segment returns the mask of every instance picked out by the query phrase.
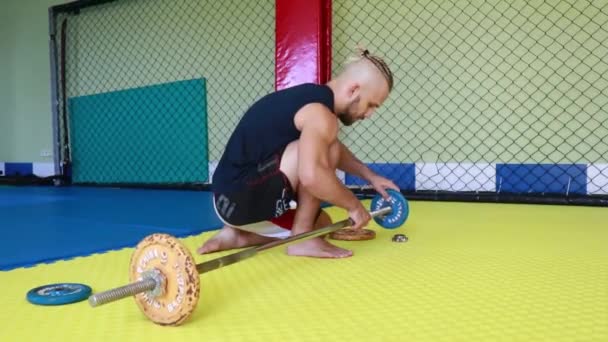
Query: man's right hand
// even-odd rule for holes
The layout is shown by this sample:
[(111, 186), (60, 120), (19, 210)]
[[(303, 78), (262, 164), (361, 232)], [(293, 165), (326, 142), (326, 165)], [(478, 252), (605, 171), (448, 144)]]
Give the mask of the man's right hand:
[(371, 219), (371, 215), (365, 208), (360, 201), (357, 201), (358, 205), (353, 209), (348, 211), (349, 216), (352, 221), (354, 221), (352, 228), (356, 229), (360, 229), (366, 226)]

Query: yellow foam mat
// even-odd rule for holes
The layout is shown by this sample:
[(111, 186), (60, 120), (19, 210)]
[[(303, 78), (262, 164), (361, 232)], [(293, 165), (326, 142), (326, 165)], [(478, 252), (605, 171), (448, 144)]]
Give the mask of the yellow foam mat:
[[(35, 306), (24, 300), (27, 290), (38, 285), (56, 282), (79, 282), (89, 284), (96, 292), (123, 285), (127, 280), (130, 249), (1, 273), (0, 341), (353, 341), (608, 341), (608, 208), (421, 202), (411, 202), (411, 216), (405, 226), (395, 230), (384, 230), (372, 225), (377, 234), (376, 240), (360, 242), (339, 242), (341, 246), (353, 248), (356, 256), (342, 260), (326, 260), (285, 256), (283, 246), (269, 250), (251, 259), (202, 275), (201, 301), (190, 320), (181, 327), (160, 327), (148, 321), (130, 298), (93, 309), (86, 302), (56, 307)], [(192, 251), (212, 234), (207, 234), (182, 240)], [(410, 240), (405, 243), (390, 242), (394, 233), (405, 233)], [(331, 208), (330, 213), (336, 220), (345, 218), (345, 212)], [(195, 256), (198, 262), (219, 256)]]

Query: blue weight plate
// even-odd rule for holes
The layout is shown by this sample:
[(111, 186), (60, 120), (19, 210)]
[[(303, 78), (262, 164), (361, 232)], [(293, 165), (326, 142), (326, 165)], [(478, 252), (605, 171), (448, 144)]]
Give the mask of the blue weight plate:
[(92, 289), (87, 285), (75, 283), (58, 283), (56, 284), (50, 284), (34, 288), (27, 292), (26, 298), (30, 303), (40, 305), (60, 305), (73, 303), (81, 301), (89, 297), (92, 291)]
[(387, 191), (390, 197), (390, 200), (385, 200), (379, 193), (372, 199), (371, 208), (372, 211), (376, 211), (386, 207), (392, 207), (392, 212), (384, 216), (378, 216), (374, 217), (375, 222), (379, 224), (381, 227), (389, 229), (394, 229), (404, 224), (408, 217), (409, 213), (409, 206), (407, 201), (401, 193), (395, 190), (387, 189)]

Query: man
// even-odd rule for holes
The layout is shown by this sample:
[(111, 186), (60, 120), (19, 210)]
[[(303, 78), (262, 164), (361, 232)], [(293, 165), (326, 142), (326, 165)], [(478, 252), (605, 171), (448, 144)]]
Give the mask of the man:
[[(338, 139), (339, 121), (348, 126), (359, 120), (370, 118), (375, 110), (386, 100), (393, 86), (392, 73), (383, 60), (365, 50), (355, 59), (349, 62), (341, 73), (324, 85), (304, 84), (275, 92), (260, 99), (247, 110), (231, 136), (213, 177), (212, 186), (216, 211), (225, 226), (197, 250), (200, 254), (260, 244), (323, 227), (330, 223), (329, 217), (320, 208), (321, 200), (345, 209), (355, 223), (352, 228), (363, 228), (372, 218), (368, 211), (351, 191), (342, 184), (336, 174), (338, 169), (365, 179), (383, 196), (388, 198), (385, 188), (399, 189), (393, 182), (376, 174), (354, 156)], [(329, 243), (321, 236), (287, 246), (287, 255), (326, 258), (339, 258), (352, 256), (352, 252)], [(290, 209), (294, 201), (298, 204), (296, 210)]]

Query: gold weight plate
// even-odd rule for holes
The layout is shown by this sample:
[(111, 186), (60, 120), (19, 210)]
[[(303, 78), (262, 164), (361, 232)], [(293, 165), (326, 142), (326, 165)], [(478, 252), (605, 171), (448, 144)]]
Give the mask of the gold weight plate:
[(363, 229), (355, 229), (349, 227), (343, 228), (333, 232), (329, 234), (330, 239), (336, 240), (351, 241), (358, 241), (369, 240), (374, 239), (376, 235), (375, 231), (367, 229), (361, 228)]
[(152, 234), (141, 241), (137, 246), (131, 258), (129, 275), (131, 282), (142, 280), (142, 274), (156, 268), (165, 278), (164, 288), (161, 294), (155, 297), (146, 292), (135, 295), (135, 300), (140, 309), (149, 319), (158, 324), (176, 326), (187, 320), (197, 306), (200, 293), (200, 281), (193, 256), (188, 249), (181, 244), (176, 238), (166, 234)]

